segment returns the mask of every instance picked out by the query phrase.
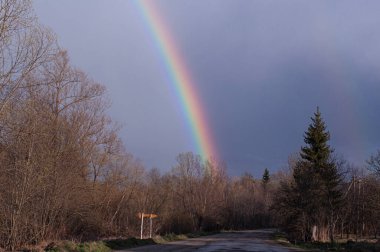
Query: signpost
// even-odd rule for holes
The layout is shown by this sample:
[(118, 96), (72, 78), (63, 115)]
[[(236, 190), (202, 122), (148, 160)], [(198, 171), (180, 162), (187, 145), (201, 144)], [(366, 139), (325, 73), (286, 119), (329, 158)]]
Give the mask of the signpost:
[(145, 217), (150, 219), (150, 227), (149, 238), (153, 237), (152, 236), (152, 220), (153, 218), (157, 218), (159, 216), (156, 214), (151, 214), (153, 213), (149, 214), (139, 213), (138, 212), (137, 217), (141, 219), (141, 226), (140, 239), (143, 239), (143, 231), (144, 219)]
[(143, 239), (143, 228), (144, 218), (144, 214), (143, 213), (139, 215), (141, 215), (141, 232), (140, 239)]

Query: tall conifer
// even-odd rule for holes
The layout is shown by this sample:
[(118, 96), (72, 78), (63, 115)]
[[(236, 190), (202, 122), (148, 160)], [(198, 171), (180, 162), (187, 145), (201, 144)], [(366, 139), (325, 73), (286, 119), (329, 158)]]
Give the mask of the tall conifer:
[(311, 118), (312, 122), (309, 126), (307, 132), (305, 132), (304, 139), (306, 146), (301, 148), (301, 155), (302, 159), (311, 164), (315, 170), (315, 172), (319, 172), (325, 166), (326, 166), (329, 161), (332, 151), (327, 143), (330, 139), (330, 135), (328, 131), (326, 131), (326, 127), (318, 107), (317, 108), (317, 112), (315, 113), (313, 118)]
[(269, 181), (270, 180), (270, 176), (269, 171), (266, 167), (265, 169), (262, 177), (262, 183), (266, 185)]
[(322, 236), (323, 229), (328, 228), (329, 241), (333, 241), (333, 236), (337, 209), (341, 201), (342, 195), (339, 186), (341, 180), (335, 163), (331, 155), (333, 151), (328, 144), (330, 137), (330, 133), (326, 130), (326, 126), (318, 107), (317, 111), (311, 119), (312, 121), (304, 135), (305, 146), (301, 148), (301, 158), (299, 167), (302, 171), (295, 171), (294, 177), (295, 181), (295, 189), (299, 192), (303, 191), (304, 195), (307, 195), (307, 204), (304, 205), (306, 213), (309, 215), (310, 225), (308, 227), (314, 226), (318, 228), (317, 235), (314, 228), (312, 237), (318, 239)]

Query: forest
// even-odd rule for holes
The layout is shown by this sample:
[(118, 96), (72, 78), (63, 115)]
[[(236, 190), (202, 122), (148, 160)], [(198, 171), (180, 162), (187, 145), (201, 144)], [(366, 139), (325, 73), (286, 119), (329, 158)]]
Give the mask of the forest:
[(289, 154), (288, 166), (271, 174), (267, 168), (259, 179), (249, 174), (234, 177), (228, 176), (226, 164), (220, 160), (205, 160), (191, 152), (177, 154), (175, 167), (164, 173), (157, 169), (147, 169), (131, 154), (127, 152), (118, 134), (119, 127), (106, 113), (110, 103), (104, 87), (70, 64), (68, 53), (60, 47), (53, 32), (39, 24), (30, 1), (12, 0), (1, 0), (0, 9), (0, 218), (0, 247), (9, 250), (16, 250), (27, 244), (35, 244), (49, 240), (93, 240), (111, 237), (139, 236), (140, 222), (137, 213), (151, 213), (159, 215), (153, 222), (153, 233), (158, 234), (202, 231), (251, 229), (263, 227), (278, 227), (285, 231), (291, 241), (319, 241), (330, 242), (340, 237), (356, 239), (363, 237), (377, 237), (380, 230), (380, 151), (369, 157), (365, 167), (355, 167), (336, 154), (329, 144), (330, 135), (319, 108), (312, 117), (309, 128), (305, 130), (304, 147), (297, 153)]

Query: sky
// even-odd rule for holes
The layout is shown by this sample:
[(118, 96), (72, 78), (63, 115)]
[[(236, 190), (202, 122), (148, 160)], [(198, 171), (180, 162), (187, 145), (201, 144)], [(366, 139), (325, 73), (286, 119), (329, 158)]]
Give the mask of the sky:
[[(196, 88), (219, 156), (227, 165), (228, 174), (238, 175), (248, 172), (260, 177), (266, 167), (272, 172), (286, 166), (289, 155), (298, 152), (304, 144), (303, 136), (318, 105), (331, 135), (330, 145), (351, 164), (364, 167), (366, 159), (380, 148), (380, 2), (376, 0), (362, 1), (244, 0), (154, 0), (154, 4), (179, 51)], [(68, 50), (72, 64), (86, 72), (90, 77), (106, 86), (112, 104), (109, 110), (109, 115), (123, 126), (120, 133), (127, 150), (140, 160), (148, 168), (155, 167), (167, 172), (176, 164), (175, 158), (179, 153), (197, 150), (187, 122), (179, 105), (179, 98), (171, 91), (162, 57), (140, 11), (133, 2), (143, 0), (34, 0), (35, 11), (41, 23), (50, 28), (56, 33), (60, 46)]]

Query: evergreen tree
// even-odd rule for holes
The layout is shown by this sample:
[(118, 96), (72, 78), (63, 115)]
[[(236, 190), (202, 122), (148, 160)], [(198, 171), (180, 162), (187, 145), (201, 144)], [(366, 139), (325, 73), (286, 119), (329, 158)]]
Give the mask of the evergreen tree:
[(342, 194), (339, 187), (341, 180), (336, 164), (332, 157), (332, 150), (329, 145), (330, 135), (322, 118), (318, 107), (317, 111), (311, 119), (312, 121), (304, 135), (305, 146), (301, 148), (300, 158), (293, 168), (293, 179), (289, 185), (284, 184), (278, 197), (277, 201), (280, 207), (279, 212), (284, 213), (284, 224), (288, 230), (295, 239), (301, 239), (305, 241), (314, 240), (328, 240), (333, 241), (334, 226), (337, 219), (337, 212), (342, 198)]
[(312, 226), (317, 227), (317, 231), (314, 229), (312, 234), (313, 238), (319, 239), (323, 238), (324, 229), (328, 228), (329, 241), (333, 242), (333, 236), (336, 218), (336, 210), (339, 206), (342, 196), (339, 186), (341, 179), (338, 173), (336, 165), (331, 155), (333, 151), (327, 143), (330, 139), (330, 135), (326, 128), (325, 124), (318, 107), (317, 111), (311, 119), (312, 121), (304, 135), (304, 141), (307, 145), (301, 148), (301, 165), (298, 166), (304, 171), (296, 171), (294, 175), (296, 189), (309, 199), (304, 207)]
[(314, 118), (311, 118), (312, 122), (304, 136), (304, 141), (307, 146), (301, 148), (301, 155), (302, 159), (309, 163), (313, 165), (315, 172), (319, 172), (328, 164), (332, 151), (327, 143), (330, 139), (330, 135), (328, 131), (326, 131), (326, 127), (318, 107), (317, 106), (317, 111), (314, 115)]
[(269, 171), (267, 168), (265, 168), (262, 179), (263, 184), (265, 185), (269, 182), (270, 178)]

